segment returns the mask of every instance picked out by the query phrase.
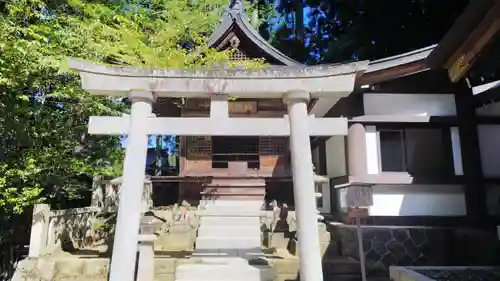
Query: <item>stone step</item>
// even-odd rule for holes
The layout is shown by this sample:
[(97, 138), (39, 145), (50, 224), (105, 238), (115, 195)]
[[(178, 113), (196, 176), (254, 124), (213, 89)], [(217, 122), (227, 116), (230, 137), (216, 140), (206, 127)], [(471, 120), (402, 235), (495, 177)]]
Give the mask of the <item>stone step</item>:
[(229, 264), (240, 263), (254, 265), (267, 265), (267, 261), (265, 259), (265, 254), (259, 249), (245, 249), (237, 251), (235, 253), (229, 252), (235, 250), (230, 250), (226, 251), (222, 250), (218, 251), (217, 250), (210, 252), (211, 251), (197, 252), (195, 251), (192, 255), (190, 259), (196, 263), (209, 264)]
[(204, 203), (208, 207), (217, 206), (236, 207), (234, 208), (250, 207), (260, 209), (264, 206), (264, 201), (260, 199), (256, 199), (252, 200), (247, 200), (242, 202), (241, 200), (205, 200), (200, 203)]
[(200, 211), (196, 214), (201, 217), (219, 217), (224, 218), (231, 217), (235, 217), (239, 218), (244, 217), (253, 217), (258, 218), (265, 215), (262, 211), (258, 211), (249, 209), (235, 210), (232, 208), (212, 208), (207, 210), (201, 211)]
[(195, 244), (195, 250), (202, 249), (200, 250), (207, 249), (245, 249), (256, 248), (261, 246), (261, 241), (260, 236), (254, 236), (250, 237), (235, 237), (231, 238), (211, 237), (197, 237)]
[(260, 236), (261, 231), (259, 227), (243, 226), (211, 226), (206, 224), (202, 225), (198, 228), (198, 237), (222, 237), (220, 238), (229, 237), (233, 237), (256, 236)]
[(232, 264), (217, 265), (215, 264), (184, 264), (177, 267), (175, 275), (175, 280), (180, 281), (196, 280), (205, 281), (232, 281), (236, 280), (255, 281), (269, 281), (273, 279), (272, 268), (268, 266), (256, 266), (238, 263), (234, 263)]
[(215, 187), (204, 187), (202, 190), (202, 194), (212, 194), (223, 193), (228, 194), (243, 195), (252, 194), (265, 195), (266, 192), (264, 187), (243, 187), (223, 186), (219, 186)]
[(239, 179), (229, 178), (226, 178), (222, 179), (213, 179), (212, 182), (207, 184), (206, 186), (235, 186), (233, 187), (241, 186), (246, 187), (244, 186), (257, 187), (265, 187), (266, 183), (264, 179)]
[(233, 227), (242, 226), (260, 226), (260, 218), (253, 216), (215, 216), (202, 216), (200, 219), (200, 227), (204, 225), (209, 226), (235, 226)]
[(201, 196), (202, 194), (202, 200), (219, 200), (221, 201), (226, 200), (230, 200), (251, 201), (253, 200), (262, 198), (263, 199), (265, 195), (263, 194), (254, 194), (236, 195), (233, 193), (216, 193), (204, 194), (202, 191)]

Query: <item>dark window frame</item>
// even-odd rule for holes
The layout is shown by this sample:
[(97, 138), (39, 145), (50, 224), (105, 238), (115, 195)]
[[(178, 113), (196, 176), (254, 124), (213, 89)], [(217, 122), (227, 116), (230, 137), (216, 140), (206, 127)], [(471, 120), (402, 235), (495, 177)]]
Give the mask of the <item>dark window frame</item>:
[[(391, 171), (384, 171), (382, 168), (382, 154), (381, 149), (382, 149), (380, 137), (380, 131), (390, 131), (399, 130), (405, 132), (406, 129), (440, 129), (442, 136), (442, 142), (443, 150), (445, 161), (442, 175), (455, 176), (453, 153), (452, 143), (451, 138), (451, 133), (450, 131), (452, 127), (458, 127), (454, 122), (449, 122), (447, 123), (379, 123), (365, 124), (365, 126), (375, 126), (375, 129), (378, 135), (378, 142), (379, 170), (380, 173), (409, 173), (409, 168), (406, 162), (408, 160), (405, 159), (406, 171), (395, 172)], [(406, 148), (406, 143), (404, 143), (402, 147)], [(403, 140), (406, 142), (406, 135)], [(405, 157), (407, 156), (405, 150)]]
[[(380, 172), (408, 172), (409, 168), (409, 166), (407, 162), (408, 157), (407, 159), (406, 150), (407, 150), (406, 139), (405, 128), (397, 129), (387, 129), (381, 128), (383, 129), (377, 129), (379, 144)], [(385, 132), (392, 133), (396, 132), (400, 134), (400, 138), (401, 146), (400, 144), (401, 151), (401, 155), (402, 159), (400, 159), (400, 161), (401, 169), (393, 170), (385, 170), (383, 165), (384, 161), (382, 155), (383, 155), (382, 148), (382, 133), (384, 133)]]

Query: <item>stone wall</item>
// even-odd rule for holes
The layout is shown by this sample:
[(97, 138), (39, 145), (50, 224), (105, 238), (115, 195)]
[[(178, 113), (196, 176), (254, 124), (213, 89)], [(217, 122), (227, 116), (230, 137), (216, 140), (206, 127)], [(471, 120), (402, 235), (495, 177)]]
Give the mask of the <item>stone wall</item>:
[(50, 212), (50, 216), (48, 230), (47, 248), (51, 248), (58, 244), (64, 244), (70, 242), (72, 247), (79, 248), (83, 248), (93, 244), (93, 237), (94, 235), (93, 228), (99, 209), (92, 207), (87, 207), (85, 208), (80, 208), (64, 210), (56, 210)]
[[(109, 260), (105, 258), (81, 259), (74, 258), (74, 259), (62, 259), (57, 260), (43, 259), (26, 259), (20, 262), (13, 277), (12, 281), (55, 280), (81, 280), (104, 281), (108, 280)], [(155, 280), (170, 281), (174, 280), (176, 266), (179, 264), (193, 262), (185, 259), (165, 258), (155, 258), (154, 273)]]
[[(105, 179), (101, 177), (96, 177), (93, 181), (92, 194), (91, 207), (97, 208), (102, 212), (114, 212), (117, 210), (119, 198), (119, 190), (122, 183), (122, 176), (111, 180)], [(148, 211), (149, 209), (153, 207), (153, 185), (151, 181), (147, 175), (144, 181), (144, 185), (142, 197), (142, 202), (141, 211), (144, 212)]]
[[(426, 227), (382, 226), (363, 226), (363, 243), (367, 266), (370, 271), (387, 271), (389, 266), (393, 265), (410, 266), (425, 266), (432, 265), (436, 266), (457, 265), (494, 265), (500, 262), (500, 245), (495, 230), (477, 230), (466, 228)], [(338, 224), (330, 227), (329, 231), (340, 240), (341, 255), (359, 259), (356, 229), (355, 226)]]
[[(61, 210), (50, 210), (50, 206), (45, 204), (35, 205), (31, 229), (30, 250), (30, 257), (36, 257), (58, 251), (76, 251), (80, 249), (86, 249), (93, 248), (100, 245), (110, 245), (113, 237), (112, 234), (113, 230), (115, 213), (103, 213), (101, 209), (94, 207), (90, 207)], [(154, 210), (155, 215), (163, 222), (158, 230), (159, 237), (155, 244), (155, 249), (159, 251), (188, 251), (193, 249), (196, 236), (196, 231), (199, 221), (196, 211), (188, 211), (184, 213), (178, 211), (166, 210)]]

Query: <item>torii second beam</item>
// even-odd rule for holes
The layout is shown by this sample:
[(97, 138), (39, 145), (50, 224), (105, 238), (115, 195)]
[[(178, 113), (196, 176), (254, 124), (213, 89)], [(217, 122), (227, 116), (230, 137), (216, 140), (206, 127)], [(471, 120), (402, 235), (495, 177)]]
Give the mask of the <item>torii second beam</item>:
[[(147, 126), (147, 134), (152, 135), (206, 136), (290, 136), (290, 127), (287, 115), (283, 118), (177, 118), (151, 117), (144, 120), (144, 126)], [(88, 133), (94, 135), (124, 135), (128, 134), (129, 126), (129, 117), (111, 117), (91, 116), (89, 122), (89, 126)], [(347, 135), (347, 129), (348, 127), (346, 118), (315, 118), (312, 114), (308, 119), (310, 136), (324, 136)]]

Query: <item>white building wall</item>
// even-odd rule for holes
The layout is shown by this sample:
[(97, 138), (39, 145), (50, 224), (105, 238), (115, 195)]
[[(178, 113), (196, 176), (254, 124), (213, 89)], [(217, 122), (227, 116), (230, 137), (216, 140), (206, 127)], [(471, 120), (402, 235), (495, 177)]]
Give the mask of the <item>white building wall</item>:
[(379, 152), (379, 134), (378, 134), (375, 126), (365, 126), (365, 139), (366, 143), (367, 171), (368, 174), (378, 174), (380, 169), (379, 165), (380, 161), (379, 158), (380, 153)]
[[(373, 185), (373, 206), (368, 208), (370, 216), (462, 216), (466, 215), (465, 195), (464, 196), (463, 186), (457, 185)], [(338, 193), (340, 212), (346, 212), (347, 208), (345, 201), (346, 188), (340, 188), (335, 191)]]
[(412, 115), (435, 116), (452, 116), (456, 115), (456, 108), (454, 94), (398, 94), (370, 93), (368, 94), (364, 94), (363, 98), (365, 115)]
[(345, 136), (333, 136), (326, 141), (326, 160), (327, 174), (329, 178), (334, 178), (344, 176), (347, 174), (346, 167), (347, 163), (345, 149), (346, 148), (345, 143)]
[(373, 189), (374, 206), (369, 208), (370, 215), (375, 216), (466, 216), (465, 196), (462, 186), (454, 185), (403, 185), (399, 186), (395, 185), (375, 185)]
[(450, 130), (451, 139), (452, 147), (452, 151), (454, 167), (455, 175), (463, 175), (463, 164), (462, 159), (461, 144), (459, 135), (459, 131), (458, 127), (451, 127)]
[[(369, 210), (370, 216), (466, 216), (466, 211), (464, 187), (460, 185), (438, 185), (404, 184), (386, 185), (373, 185), (374, 205)], [(364, 111), (366, 115), (413, 115), (436, 116), (456, 116), (456, 110), (454, 94), (371, 94), (364, 94)], [(365, 126), (366, 155), (367, 171), (369, 175), (376, 175), (380, 173), (380, 146), (379, 135), (375, 126)], [(455, 175), (463, 175), (462, 156), (460, 146), (460, 140), (457, 127), (451, 127), (450, 131), (453, 154)], [(341, 145), (327, 145), (327, 164), (329, 177), (333, 173), (336, 154), (332, 146), (340, 150)], [(346, 211), (346, 207), (342, 199), (345, 189), (337, 189), (340, 210)], [(500, 163), (500, 148), (499, 155), (494, 157)], [(500, 186), (497, 194), (500, 201)], [(500, 138), (500, 127), (498, 132)], [(500, 214), (500, 206), (498, 211)]]

